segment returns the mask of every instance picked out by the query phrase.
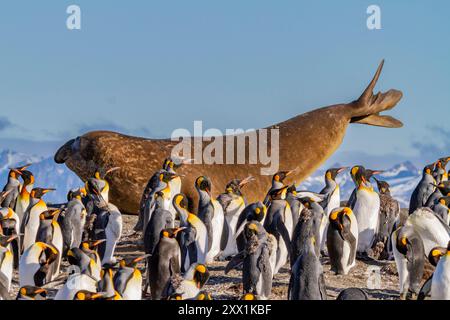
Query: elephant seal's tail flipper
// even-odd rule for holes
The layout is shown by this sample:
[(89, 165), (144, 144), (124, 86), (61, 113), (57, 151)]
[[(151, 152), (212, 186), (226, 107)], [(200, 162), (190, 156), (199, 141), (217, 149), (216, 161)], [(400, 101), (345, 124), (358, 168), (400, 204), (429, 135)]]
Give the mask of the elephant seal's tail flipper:
[(375, 95), (373, 94), (373, 90), (377, 82), (382, 70), (384, 64), (384, 60), (382, 60), (372, 80), (359, 99), (351, 103), (353, 109), (353, 113), (351, 119), (351, 123), (357, 123), (378, 126), (393, 128), (398, 128), (403, 126), (402, 122), (390, 116), (380, 115), (380, 112), (392, 109), (399, 102), (403, 95), (401, 91), (392, 89), (384, 93), (379, 92)]

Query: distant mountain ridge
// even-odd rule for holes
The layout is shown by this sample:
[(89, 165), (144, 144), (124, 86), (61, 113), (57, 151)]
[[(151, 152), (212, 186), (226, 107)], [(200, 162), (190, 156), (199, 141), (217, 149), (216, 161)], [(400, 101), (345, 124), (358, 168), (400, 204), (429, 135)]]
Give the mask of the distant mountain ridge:
[[(33, 163), (29, 169), (33, 172), (36, 178), (36, 186), (41, 187), (49, 187), (57, 189), (55, 192), (48, 193), (45, 198), (48, 202), (53, 203), (65, 202), (67, 193), (71, 189), (76, 188), (82, 185), (82, 181), (70, 170), (64, 165), (59, 165), (55, 163), (52, 157), (48, 157), (29, 155), (9, 149), (0, 151), (0, 182), (1, 188), (6, 182), (9, 168), (28, 163)], [(408, 207), (411, 194), (421, 178), (421, 173), (409, 160), (398, 164), (387, 170), (378, 177), (388, 182), (391, 186), (392, 195), (399, 201), (402, 207)], [(305, 189), (318, 192), (324, 187), (324, 175), (325, 169), (318, 169), (312, 176), (307, 179), (300, 185), (300, 189)], [(340, 185), (341, 195), (341, 199), (345, 200), (349, 198), (354, 186), (353, 182), (350, 177), (348, 170), (338, 176), (337, 180)], [(341, 165), (337, 163), (329, 167), (340, 167)]]
[[(391, 168), (376, 176), (381, 180), (387, 181), (391, 187), (391, 195), (398, 200), (401, 206), (407, 208), (409, 205), (411, 195), (421, 178), (421, 171), (416, 168), (409, 160), (396, 165)], [(324, 187), (324, 177), (325, 169), (320, 169), (300, 184), (300, 188), (318, 192)], [(341, 200), (347, 200), (350, 196), (354, 188), (354, 184), (351, 178), (348, 169), (342, 173), (336, 179), (340, 186), (341, 196)], [(337, 163), (329, 167), (341, 167), (340, 163)], [(376, 187), (376, 183), (373, 181), (374, 187)]]
[(56, 203), (65, 202), (67, 198), (67, 194), (70, 189), (77, 188), (83, 184), (81, 180), (71, 171), (66, 166), (58, 165), (54, 162), (52, 157), (44, 157), (25, 154), (8, 149), (6, 150), (0, 151), (0, 181), (1, 189), (6, 184), (8, 176), (9, 168), (30, 163), (32, 164), (29, 169), (34, 175), (36, 179), (35, 187), (55, 188), (57, 190), (49, 193), (45, 196), (45, 200), (50, 203)]

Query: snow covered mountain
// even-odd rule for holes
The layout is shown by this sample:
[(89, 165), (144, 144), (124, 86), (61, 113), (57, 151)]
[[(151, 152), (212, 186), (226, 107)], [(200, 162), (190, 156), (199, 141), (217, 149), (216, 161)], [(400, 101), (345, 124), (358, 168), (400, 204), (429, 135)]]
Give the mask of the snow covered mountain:
[[(421, 179), (421, 170), (418, 170), (411, 162), (407, 161), (396, 165), (389, 169), (384, 171), (383, 174), (377, 175), (377, 178), (388, 182), (391, 187), (391, 193), (400, 203), (401, 207), (408, 207), (411, 195), (414, 189)], [(318, 169), (312, 176), (307, 179), (300, 185), (299, 189), (318, 192), (324, 187), (324, 174), (326, 169)], [(341, 199), (346, 200), (349, 198), (354, 188), (354, 184), (351, 178), (348, 169), (338, 176), (337, 181), (339, 182), (341, 191)], [(330, 167), (341, 167), (341, 164), (335, 164)], [(377, 170), (380, 168), (372, 168)]]
[(47, 158), (38, 156), (28, 155), (10, 150), (4, 150), (0, 152), (0, 189), (6, 184), (9, 170), (9, 168), (15, 167), (29, 163), (32, 163), (29, 169), (34, 175), (36, 179), (35, 187), (55, 188), (57, 190), (49, 193), (45, 196), (45, 200), (50, 203), (56, 203), (65, 202), (66, 200), (68, 190), (78, 187), (82, 184), (81, 180), (65, 166), (56, 164), (51, 157)]
[[(49, 203), (57, 203), (66, 201), (66, 197), (68, 190), (79, 187), (82, 183), (78, 177), (64, 165), (59, 165), (54, 162), (52, 157), (35, 156), (9, 150), (0, 151), (0, 188), (7, 182), (8, 168), (15, 167), (28, 163), (33, 163), (29, 170), (33, 172), (36, 178), (36, 186), (54, 188), (57, 190), (46, 195), (45, 198)], [(379, 176), (378, 177), (388, 182), (391, 186), (392, 195), (399, 201), (402, 207), (408, 207), (410, 196), (421, 177), (421, 173), (411, 162), (407, 161), (396, 165)], [(324, 187), (324, 175), (325, 169), (319, 169), (310, 177), (300, 185), (300, 189), (305, 189), (318, 192)], [(353, 191), (354, 185), (347, 170), (339, 175), (337, 179), (341, 188), (341, 199), (345, 200), (349, 198), (352, 191)], [(340, 164), (336, 164), (331, 167), (340, 167)]]

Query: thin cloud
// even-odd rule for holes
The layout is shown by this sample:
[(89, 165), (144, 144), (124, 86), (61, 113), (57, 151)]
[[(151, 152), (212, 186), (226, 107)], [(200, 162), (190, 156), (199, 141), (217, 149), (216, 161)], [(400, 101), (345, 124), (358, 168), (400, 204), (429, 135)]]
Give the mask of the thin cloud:
[(9, 129), (13, 127), (14, 127), (14, 125), (8, 118), (4, 117), (0, 117), (0, 131), (5, 131), (3, 130)]
[(431, 137), (428, 138), (421, 141), (415, 141), (412, 143), (412, 147), (417, 150), (420, 155), (425, 158), (431, 160), (446, 156), (450, 156), (450, 140), (448, 139), (450, 136), (450, 130), (440, 127), (433, 126), (428, 128), (429, 133)]

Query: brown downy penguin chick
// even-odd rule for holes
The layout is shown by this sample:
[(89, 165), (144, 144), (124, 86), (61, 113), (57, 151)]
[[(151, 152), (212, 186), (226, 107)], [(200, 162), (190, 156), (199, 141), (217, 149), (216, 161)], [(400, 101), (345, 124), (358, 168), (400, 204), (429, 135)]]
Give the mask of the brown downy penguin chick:
[(385, 181), (379, 180), (374, 178), (377, 184), (380, 200), (380, 208), (379, 225), (377, 235), (375, 239), (375, 243), (382, 242), (383, 244), (383, 250), (378, 257), (381, 259), (388, 259), (392, 258), (392, 249), (390, 240), (390, 236), (394, 230), (397, 222), (397, 224), (399, 223), (400, 209), (400, 205), (398, 201), (391, 196), (390, 189), (390, 185)]

